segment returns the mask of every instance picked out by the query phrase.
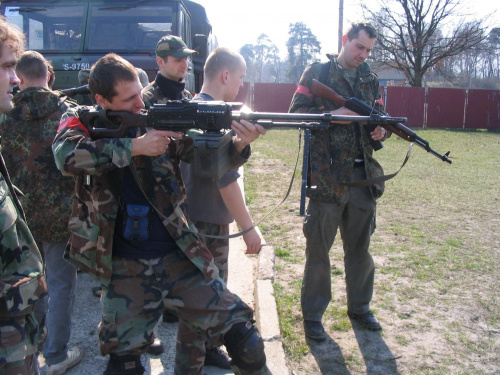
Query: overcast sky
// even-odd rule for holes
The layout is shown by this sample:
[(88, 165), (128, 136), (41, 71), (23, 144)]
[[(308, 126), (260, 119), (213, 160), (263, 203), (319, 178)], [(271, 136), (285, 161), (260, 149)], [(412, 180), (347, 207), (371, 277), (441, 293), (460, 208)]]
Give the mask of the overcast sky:
[[(205, 7), (209, 19), (219, 42), (219, 46), (224, 46), (238, 51), (244, 44), (256, 44), (258, 36), (263, 33), (267, 34), (273, 43), (279, 48), (281, 57), (286, 58), (286, 42), (289, 37), (288, 33), (290, 23), (303, 22), (321, 42), (321, 55), (323, 60), (326, 53), (337, 52), (338, 42), (337, 43), (338, 26), (339, 0), (307, 0), (303, 1), (293, 0), (194, 0)], [(461, 0), (467, 11), (484, 16), (491, 13), (500, 8), (500, 0)], [(344, 0), (344, 30), (349, 26), (350, 22), (362, 19), (359, 1), (355, 0)], [(498, 10), (494, 21), (500, 28), (500, 10)], [(375, 0), (364, 0), (371, 2)]]

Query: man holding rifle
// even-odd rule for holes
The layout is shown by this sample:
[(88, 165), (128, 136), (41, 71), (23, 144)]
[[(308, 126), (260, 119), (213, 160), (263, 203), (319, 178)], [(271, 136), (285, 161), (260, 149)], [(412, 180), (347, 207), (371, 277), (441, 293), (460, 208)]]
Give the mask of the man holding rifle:
[[(306, 240), (306, 262), (302, 287), (301, 303), (306, 337), (321, 341), (327, 336), (320, 321), (331, 299), (331, 278), (329, 252), (339, 227), (343, 241), (348, 313), (350, 318), (356, 320), (370, 330), (381, 330), (381, 326), (370, 310), (374, 280), (374, 262), (368, 251), (371, 236), (375, 228), (376, 201), (384, 191), (384, 182), (365, 186), (347, 186), (347, 184), (383, 175), (382, 167), (373, 157), (373, 142), (386, 139), (391, 134), (378, 125), (372, 132), (359, 121), (331, 126), (328, 130), (311, 132), (310, 183), (306, 196), (310, 197), (303, 229)], [(324, 64), (314, 63), (308, 66), (302, 76), (290, 106), (290, 112), (313, 113), (330, 112), (334, 114), (358, 115), (338, 104), (315, 96), (310, 92), (312, 80), (316, 79), (330, 87), (345, 97), (355, 97), (372, 106), (380, 97), (378, 78), (371, 71), (365, 60), (369, 55), (376, 41), (377, 33), (373, 26), (367, 23), (354, 23), (342, 40), (342, 50), (338, 56), (328, 56), (330, 61)]]
[[(79, 109), (68, 111), (62, 118), (53, 146), (56, 164), (63, 174), (76, 176), (75, 198), (69, 226), (72, 232), (68, 252), (70, 260), (93, 275), (102, 285), (102, 322), (98, 325), (101, 354), (110, 356), (105, 374), (144, 374), (140, 357), (153, 342), (153, 329), (166, 307), (173, 309), (192, 334), (192, 340), (176, 347), (175, 375), (188, 374), (201, 375), (203, 361), (197, 361), (198, 357), (204, 357), (204, 342), (214, 346), (225, 344), (231, 357), (234, 370), (242, 374), (268, 374), (263, 342), (252, 322), (252, 310), (235, 295), (230, 292), (220, 277), (211, 255), (187, 220), (186, 195), (179, 168), (179, 160), (190, 161), (193, 157), (193, 139), (168, 130), (130, 128), (127, 137), (92, 139), (89, 131), (78, 118)], [(139, 113), (144, 107), (141, 92), (142, 88), (135, 68), (124, 59), (114, 54), (109, 54), (97, 61), (90, 72), (89, 87), (101, 109)], [(252, 125), (241, 132), (241, 124), (235, 122), (233, 129), (238, 135), (229, 148), (231, 167), (237, 167), (245, 162), (250, 154), (249, 143), (258, 137), (259, 131)], [(200, 366), (191, 367), (192, 362)]]

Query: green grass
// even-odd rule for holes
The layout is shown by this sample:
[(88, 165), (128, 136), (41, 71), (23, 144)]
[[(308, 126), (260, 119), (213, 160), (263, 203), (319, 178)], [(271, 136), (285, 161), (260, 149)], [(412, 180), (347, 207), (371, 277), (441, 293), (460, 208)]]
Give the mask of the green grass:
[[(371, 240), (371, 251), (376, 261), (376, 285), (372, 307), (384, 320), (384, 338), (393, 345), (392, 352), (412, 349), (415, 344), (407, 334), (419, 337), (430, 330), (448, 347), (427, 357), (418, 354), (413, 360), (406, 358), (398, 365), (402, 373), (442, 374), (449, 373), (480, 373), (483, 368), (500, 370), (498, 334), (485, 334), (485, 329), (500, 331), (500, 303), (498, 290), (500, 275), (500, 132), (484, 131), (428, 130), (416, 129), (417, 134), (429, 141), (431, 147), (442, 154), (450, 149), (451, 166), (414, 145), (409, 161), (396, 178), (386, 182), (386, 192), (377, 203), (377, 228)], [(289, 275), (297, 270), (297, 264), (303, 264), (305, 241), (301, 232), (302, 218), (297, 217), (300, 195), (300, 173), (299, 169), (289, 198), (260, 225), (265, 239), (274, 247), (277, 255), (275, 289), (283, 340), (289, 362), (298, 365), (309, 349), (304, 340), (300, 307), (300, 291), (301, 275)], [(255, 221), (263, 217), (283, 199), (293, 174), (298, 145), (297, 130), (271, 130), (254, 143), (252, 161), (245, 166), (245, 191), (249, 208)], [(323, 319), (328, 331), (341, 335), (351, 329), (350, 322), (345, 316), (345, 300), (336, 295), (344, 290), (343, 254), (339, 233), (331, 252), (333, 299)], [(393, 135), (375, 155), (387, 174), (397, 171), (410, 144)], [(346, 367), (353, 373), (367, 373), (359, 349), (350, 349), (343, 353)], [(468, 320), (477, 317), (482, 326)], [(457, 358), (464, 358), (463, 364), (457, 363)], [(402, 327), (408, 332), (400, 334)]]

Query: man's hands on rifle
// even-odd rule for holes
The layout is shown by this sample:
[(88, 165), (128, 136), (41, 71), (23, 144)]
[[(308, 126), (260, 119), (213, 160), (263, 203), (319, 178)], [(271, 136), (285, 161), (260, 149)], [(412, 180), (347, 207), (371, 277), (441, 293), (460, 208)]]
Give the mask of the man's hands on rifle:
[(151, 129), (141, 136), (137, 138), (132, 138), (132, 156), (144, 155), (147, 156), (158, 156), (164, 154), (173, 138), (183, 138), (183, 133), (161, 130)]
[(235, 147), (237, 152), (241, 153), (245, 147), (255, 140), (261, 135), (265, 135), (266, 131), (262, 126), (257, 124), (253, 124), (245, 120), (240, 120), (240, 122), (233, 120), (231, 126), (232, 130), (236, 132)]
[[(377, 126), (370, 134), (372, 139), (376, 141), (383, 140), (385, 139), (387, 133), (386, 129), (380, 126)], [(329, 112), (333, 115), (350, 116), (359, 116), (361, 115), (345, 107), (341, 107), (336, 110)], [(335, 123), (342, 124), (348, 124), (351, 122), (347, 121), (335, 121)], [(366, 122), (363, 123), (366, 124)]]

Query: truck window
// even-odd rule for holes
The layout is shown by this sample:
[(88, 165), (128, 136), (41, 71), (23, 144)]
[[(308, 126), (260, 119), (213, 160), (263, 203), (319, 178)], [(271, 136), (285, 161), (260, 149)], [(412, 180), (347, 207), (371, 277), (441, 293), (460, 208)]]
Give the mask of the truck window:
[(82, 42), (82, 30), (85, 8), (84, 6), (75, 5), (62, 7), (50, 6), (39, 7), (35, 6), (7, 6), (5, 9), (5, 15), (8, 21), (17, 25), (27, 34), (27, 47), (29, 50), (60, 51), (80, 51)]
[(89, 15), (90, 22), (88, 44), (86, 50), (89, 52), (95, 52), (108, 51), (112, 45), (113, 50), (124, 50), (128, 52), (139, 52), (154, 49), (159, 39), (163, 36), (172, 32), (175, 28), (172, 6), (167, 4), (163, 5), (157, 4), (143, 4), (137, 5), (115, 6), (91, 5)]

